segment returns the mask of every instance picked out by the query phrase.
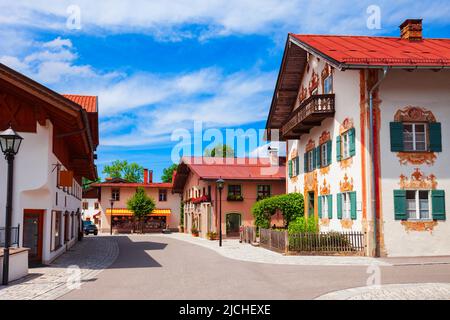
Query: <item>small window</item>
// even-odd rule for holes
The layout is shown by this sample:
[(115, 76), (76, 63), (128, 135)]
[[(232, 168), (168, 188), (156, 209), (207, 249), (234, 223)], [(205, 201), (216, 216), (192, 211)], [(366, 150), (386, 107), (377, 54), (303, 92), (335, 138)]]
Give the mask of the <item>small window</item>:
[(271, 190), (270, 185), (258, 185), (257, 190), (257, 195), (258, 199), (260, 199), (270, 197), (271, 193)]
[(310, 172), (314, 170), (314, 150), (312, 150), (307, 153), (307, 168), (308, 172)]
[(294, 177), (299, 175), (299, 158), (297, 157), (292, 159), (292, 176), (294, 176)]
[(321, 167), (325, 167), (328, 166), (328, 147), (326, 143), (325, 143), (320, 146), (320, 155)]
[(99, 203), (97, 202), (95, 202), (94, 207), (96, 210), (99, 209)]
[(426, 138), (427, 125), (424, 123), (404, 123), (403, 128), (403, 135), (404, 151), (426, 151), (427, 147), (427, 136)]
[(406, 193), (407, 208), (406, 206), (407, 215), (408, 219), (417, 220), (426, 220), (430, 219), (430, 192), (425, 190), (408, 190)]
[(159, 192), (159, 201), (163, 202), (167, 201), (167, 190), (165, 189), (160, 189)]
[(229, 185), (228, 188), (228, 195), (231, 196), (240, 196), (241, 194), (241, 185)]
[(345, 132), (342, 136), (342, 155), (344, 159), (349, 158), (350, 156), (350, 137), (349, 132)]
[(112, 189), (111, 198), (114, 201), (120, 201), (120, 189)]
[(332, 94), (333, 92), (333, 77), (334, 76), (330, 75), (324, 80), (324, 94)]
[(82, 206), (83, 208), (83, 210), (88, 210), (89, 206), (88, 207), (88, 202), (83, 202)]
[(321, 205), (321, 217), (327, 217), (328, 215), (329, 210), (328, 205), (328, 200), (327, 196), (322, 196), (320, 197)]
[(342, 218), (345, 219), (351, 219), (351, 204), (350, 193), (343, 193), (342, 196)]

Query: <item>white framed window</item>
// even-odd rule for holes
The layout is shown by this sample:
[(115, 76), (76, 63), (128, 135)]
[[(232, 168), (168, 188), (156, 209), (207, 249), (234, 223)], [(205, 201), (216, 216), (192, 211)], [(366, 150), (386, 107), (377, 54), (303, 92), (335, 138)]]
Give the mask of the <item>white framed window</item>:
[(334, 76), (330, 75), (324, 80), (324, 94), (332, 94), (333, 92), (333, 77)]
[(299, 158), (297, 157), (292, 159), (292, 176), (294, 177), (299, 175), (298, 168), (299, 170)]
[(351, 219), (351, 204), (350, 193), (342, 193), (342, 219)]
[(349, 158), (350, 156), (350, 136), (349, 131), (348, 131), (343, 134), (342, 135), (342, 155), (343, 159)]
[(431, 219), (430, 216), (431, 210), (430, 191), (426, 190), (406, 190), (407, 211), (407, 218), (413, 220), (427, 220)]
[(314, 151), (312, 150), (310, 151), (309, 151), (307, 155), (308, 157), (308, 172), (310, 172), (314, 170)]
[(120, 201), (120, 189), (112, 189), (111, 192), (111, 199), (114, 201)]
[(322, 196), (321, 198), (320, 196), (321, 206), (321, 216), (325, 218), (326, 217), (328, 217), (328, 200), (327, 196)]
[(320, 155), (321, 167), (325, 167), (328, 166), (328, 148), (326, 143), (325, 143), (320, 146)]
[(404, 151), (427, 151), (427, 123), (403, 123), (403, 135)]

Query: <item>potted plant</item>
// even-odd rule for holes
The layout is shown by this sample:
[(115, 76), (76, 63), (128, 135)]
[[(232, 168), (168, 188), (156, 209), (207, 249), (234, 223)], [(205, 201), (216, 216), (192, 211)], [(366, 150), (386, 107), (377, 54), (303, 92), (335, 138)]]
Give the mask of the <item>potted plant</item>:
[(191, 229), (191, 233), (194, 237), (198, 237), (199, 235), (199, 231), (196, 227), (192, 227)]
[(208, 232), (207, 235), (208, 240), (217, 240), (218, 235), (217, 232)]

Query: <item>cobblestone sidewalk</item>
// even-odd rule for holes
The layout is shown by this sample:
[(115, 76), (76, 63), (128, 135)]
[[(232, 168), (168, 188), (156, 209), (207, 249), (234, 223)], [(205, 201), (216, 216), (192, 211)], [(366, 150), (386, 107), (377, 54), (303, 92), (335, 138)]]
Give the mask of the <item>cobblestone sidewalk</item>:
[(72, 274), (68, 272), (68, 267), (76, 265), (80, 268), (81, 276), (81, 283), (95, 280), (95, 276), (114, 262), (118, 256), (119, 252), (119, 248), (116, 240), (112, 237), (86, 237), (64, 254), (58, 258), (55, 262), (48, 266), (30, 269), (28, 276), (13, 282), (8, 287), (0, 286), (0, 300), (48, 300), (55, 299), (73, 290), (67, 285)]
[(211, 249), (228, 258), (242, 261), (262, 263), (273, 264), (296, 265), (338, 266), (367, 266), (371, 265), (386, 266), (390, 266), (390, 263), (377, 259), (369, 257), (343, 256), (287, 256), (262, 248), (253, 246), (249, 244), (242, 244), (236, 239), (227, 239), (223, 240), (223, 245), (220, 249), (217, 241), (212, 241), (182, 233), (174, 233), (170, 234), (159, 234), (153, 236), (164, 237), (168, 237), (198, 245)]
[(333, 292), (316, 298), (316, 300), (450, 300), (450, 283), (427, 283), (423, 284), (393, 284), (369, 287), (365, 287), (355, 288)]

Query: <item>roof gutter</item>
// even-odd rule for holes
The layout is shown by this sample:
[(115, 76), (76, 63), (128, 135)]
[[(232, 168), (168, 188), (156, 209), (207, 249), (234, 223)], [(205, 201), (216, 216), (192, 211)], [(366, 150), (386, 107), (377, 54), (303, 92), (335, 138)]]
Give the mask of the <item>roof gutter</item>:
[(377, 210), (379, 198), (375, 192), (376, 183), (375, 174), (375, 168), (376, 160), (374, 156), (374, 139), (374, 133), (375, 129), (374, 127), (373, 104), (373, 95), (376, 89), (378, 89), (381, 84), (386, 77), (389, 69), (388, 67), (383, 67), (383, 76), (378, 81), (371, 89), (369, 92), (369, 109), (370, 117), (369, 115), (370, 131), (370, 147), (371, 169), (371, 198), (373, 218), (373, 226), (374, 254), (376, 257), (380, 256), (380, 248), (377, 235), (378, 231), (378, 225)]

